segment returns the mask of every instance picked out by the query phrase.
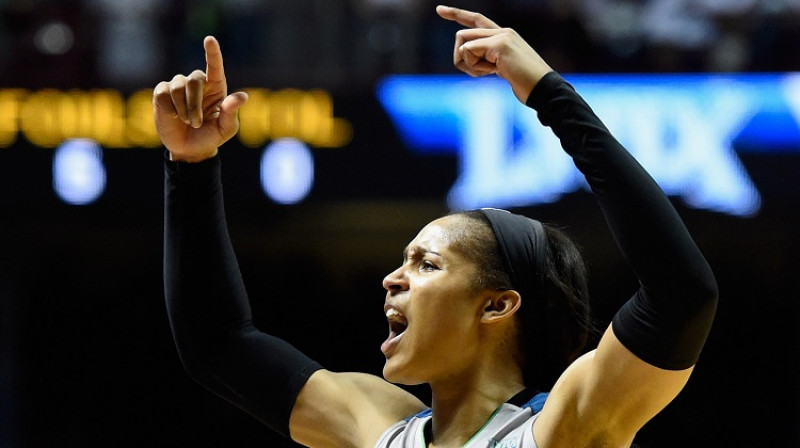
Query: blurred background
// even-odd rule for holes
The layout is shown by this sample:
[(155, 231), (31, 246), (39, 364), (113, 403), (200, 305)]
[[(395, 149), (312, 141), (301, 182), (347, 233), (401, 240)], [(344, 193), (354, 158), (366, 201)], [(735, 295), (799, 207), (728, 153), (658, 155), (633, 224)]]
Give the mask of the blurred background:
[[(565, 159), (541, 133), (534, 113), (520, 110), (508, 89), (491, 81), (469, 82), (451, 68), (454, 25), (437, 19), (433, 3), (421, 0), (82, 0), (0, 0), (0, 447), (103, 446), (291, 447), (253, 419), (192, 383), (180, 365), (164, 310), (162, 287), (163, 151), (153, 129), (149, 95), (157, 82), (204, 67), (202, 38), (211, 33), (220, 39), (231, 89), (248, 89), (252, 99), (242, 112), (242, 133), (222, 150), (229, 226), (259, 326), (285, 338), (330, 369), (380, 373), (384, 361), (378, 347), (386, 335), (381, 278), (400, 263), (402, 248), (427, 221), (467, 204), (503, 206), (561, 226), (583, 247), (591, 273), (591, 291), (601, 327), (638, 286), (607, 231), (598, 209)], [(800, 74), (800, 0), (470, 0), (451, 3), (481, 11), (501, 25), (513, 27), (576, 86), (668, 192), (717, 274), (722, 296), (718, 318), (694, 377), (680, 396), (642, 431), (637, 441), (643, 447), (800, 446), (800, 386), (797, 282), (800, 270)], [(505, 131), (476, 136), (463, 130), (470, 122)], [(475, 161), (489, 161), (481, 166), (509, 169), (481, 172)], [(501, 193), (482, 185), (501, 183)], [(474, 110), (489, 110), (488, 121)], [(425, 398), (425, 388), (410, 389)]]

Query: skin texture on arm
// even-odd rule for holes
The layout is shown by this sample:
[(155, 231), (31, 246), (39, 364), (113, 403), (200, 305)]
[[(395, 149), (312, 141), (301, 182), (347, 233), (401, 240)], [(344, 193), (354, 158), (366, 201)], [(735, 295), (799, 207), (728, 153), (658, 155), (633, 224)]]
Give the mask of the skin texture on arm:
[(385, 430), (402, 419), (412, 416), (426, 408), (424, 404), (411, 394), (377, 376), (352, 372), (338, 373), (322, 370), (315, 373), (309, 380), (299, 394), (290, 418), (290, 429), (293, 440), (304, 445), (317, 448), (369, 447), (374, 445)]
[[(455, 66), (473, 76), (496, 74), (510, 83), (516, 97), (523, 103), (529, 103), (531, 91), (546, 97), (534, 99), (543, 124), (551, 126), (566, 150), (589, 181), (620, 247), (644, 286), (637, 294), (646, 304), (657, 304), (663, 316), (664, 304), (674, 302), (675, 319), (668, 310), (669, 324), (685, 322), (692, 329), (688, 333), (702, 344), (716, 304), (714, 278), (671, 205), (652, 180), (615, 140), (573, 90), (561, 84), (541, 57), (513, 31), (501, 28), (480, 14), (446, 7), (437, 7), (439, 15), (469, 28), (457, 34), (454, 55)], [(641, 358), (642, 350), (632, 353), (609, 326), (596, 351), (582, 357), (566, 370), (555, 386), (533, 430), (540, 448), (610, 446), (628, 446), (638, 430), (676, 396), (689, 378), (692, 367), (676, 361), (669, 371), (655, 366)], [(544, 91), (534, 90), (546, 77), (548, 85)], [(639, 211), (633, 220), (625, 207)], [(636, 346), (635, 342), (628, 338), (628, 347)], [(671, 346), (664, 346), (664, 353), (670, 353)], [(683, 310), (688, 317), (681, 321)]]

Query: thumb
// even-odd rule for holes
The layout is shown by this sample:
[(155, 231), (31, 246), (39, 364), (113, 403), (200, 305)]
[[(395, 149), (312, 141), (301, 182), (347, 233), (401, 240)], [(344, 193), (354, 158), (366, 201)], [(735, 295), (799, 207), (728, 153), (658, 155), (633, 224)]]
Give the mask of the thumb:
[(238, 111), (248, 100), (248, 95), (244, 92), (235, 92), (224, 99), (220, 105), (218, 121), (221, 134), (227, 139), (232, 137), (239, 130)]

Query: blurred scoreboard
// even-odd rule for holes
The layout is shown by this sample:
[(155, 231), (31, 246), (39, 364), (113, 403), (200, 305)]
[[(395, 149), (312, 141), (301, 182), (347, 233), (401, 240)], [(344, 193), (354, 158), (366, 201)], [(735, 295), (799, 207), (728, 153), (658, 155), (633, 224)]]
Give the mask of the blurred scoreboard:
[[(274, 204), (291, 204), (318, 199), (352, 200), (405, 197), (446, 200), (451, 210), (487, 206), (509, 208), (557, 202), (567, 194), (586, 188), (584, 181), (549, 130), (540, 125), (534, 113), (516, 100), (505, 82), (495, 78), (472, 79), (461, 76), (418, 76), (390, 76), (378, 83), (375, 92), (336, 98), (324, 90), (246, 88), (250, 98), (240, 112), (241, 130), (231, 146), (242, 150), (225, 157), (245, 159), (236, 177), (252, 178), (248, 184), (261, 186), (248, 194), (264, 196)], [(566, 75), (615, 135), (648, 170), (667, 193), (681, 198), (687, 206), (739, 216), (752, 216), (761, 209), (761, 192), (742, 161), (743, 156), (800, 155), (800, 74), (741, 75)], [(24, 164), (24, 151), (52, 150), (52, 189), (61, 201), (75, 205), (90, 205), (102, 197), (115, 174), (105, 167), (116, 151), (161, 147), (153, 124), (150, 88), (127, 95), (115, 90), (76, 91), (0, 89), (0, 161), (5, 153), (16, 153), (14, 170), (32, 169)], [(25, 184), (18, 172), (15, 182)]]
[[(36, 147), (55, 148), (66, 140), (79, 138), (92, 139), (104, 148), (151, 148), (161, 146), (153, 121), (152, 102), (152, 90), (146, 89), (135, 92), (126, 98), (117, 90), (65, 91), (50, 89), (31, 91), (23, 89), (0, 89), (0, 148), (12, 146), (20, 135)], [(297, 138), (315, 146), (328, 147), (341, 147), (350, 142), (352, 131), (350, 124), (345, 120), (333, 117), (333, 100), (327, 92), (320, 90), (304, 91), (289, 89), (274, 91), (260, 88), (242, 89), (249, 94), (250, 100), (241, 110), (242, 130), (238, 138), (247, 146), (259, 146), (270, 140), (286, 137)]]

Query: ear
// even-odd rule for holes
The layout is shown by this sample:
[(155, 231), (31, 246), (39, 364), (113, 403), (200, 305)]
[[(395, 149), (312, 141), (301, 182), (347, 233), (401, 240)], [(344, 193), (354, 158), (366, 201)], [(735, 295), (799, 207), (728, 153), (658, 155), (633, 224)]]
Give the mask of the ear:
[(481, 323), (494, 323), (502, 321), (514, 316), (521, 305), (521, 296), (517, 291), (511, 290), (493, 291), (485, 300), (485, 304), (481, 318)]

